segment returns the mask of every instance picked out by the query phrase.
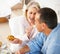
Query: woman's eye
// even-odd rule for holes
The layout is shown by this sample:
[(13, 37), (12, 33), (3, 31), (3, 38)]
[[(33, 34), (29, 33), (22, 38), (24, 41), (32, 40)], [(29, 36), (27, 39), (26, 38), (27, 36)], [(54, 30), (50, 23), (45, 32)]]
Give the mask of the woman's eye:
[(32, 14), (32, 12), (29, 13)]
[(33, 14), (36, 15), (36, 13)]

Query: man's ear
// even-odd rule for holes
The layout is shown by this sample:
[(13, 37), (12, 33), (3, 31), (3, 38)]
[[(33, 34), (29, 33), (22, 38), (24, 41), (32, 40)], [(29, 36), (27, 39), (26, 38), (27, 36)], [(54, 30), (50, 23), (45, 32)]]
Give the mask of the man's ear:
[(42, 29), (43, 31), (46, 27), (46, 24), (44, 23), (42, 23)]

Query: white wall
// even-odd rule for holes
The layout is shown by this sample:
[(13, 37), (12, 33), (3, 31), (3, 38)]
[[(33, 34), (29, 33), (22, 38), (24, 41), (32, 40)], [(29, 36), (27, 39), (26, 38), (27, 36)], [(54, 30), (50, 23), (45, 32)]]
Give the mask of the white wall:
[(60, 23), (60, 0), (37, 0), (35, 1), (39, 2), (40, 6), (43, 7), (49, 7), (55, 10), (58, 16), (58, 20)]

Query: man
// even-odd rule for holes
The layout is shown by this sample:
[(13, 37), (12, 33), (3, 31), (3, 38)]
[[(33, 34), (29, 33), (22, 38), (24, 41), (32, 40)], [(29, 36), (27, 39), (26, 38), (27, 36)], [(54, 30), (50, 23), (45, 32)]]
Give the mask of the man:
[[(39, 34), (37, 34), (37, 36), (33, 40), (26, 44), (28, 44), (23, 47), (23, 48), (20, 49), (19, 51), (16, 52), (16, 54), (24, 54), (25, 53), (28, 52), (29, 54), (60, 54), (60, 51), (59, 50), (60, 50), (60, 24), (57, 23), (57, 16), (54, 10), (51, 9), (50, 8), (43, 8), (36, 14), (35, 23), (37, 29), (40, 33)], [(43, 32), (43, 33), (40, 32)], [(43, 34), (44, 33), (44, 34)]]

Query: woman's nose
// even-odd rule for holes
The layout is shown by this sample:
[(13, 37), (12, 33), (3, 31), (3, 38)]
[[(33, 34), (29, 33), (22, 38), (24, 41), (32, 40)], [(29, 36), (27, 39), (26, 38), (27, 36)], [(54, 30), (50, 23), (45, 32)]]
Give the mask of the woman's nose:
[(31, 16), (31, 19), (35, 18), (35, 15), (33, 13)]

